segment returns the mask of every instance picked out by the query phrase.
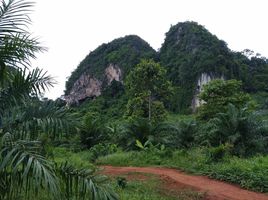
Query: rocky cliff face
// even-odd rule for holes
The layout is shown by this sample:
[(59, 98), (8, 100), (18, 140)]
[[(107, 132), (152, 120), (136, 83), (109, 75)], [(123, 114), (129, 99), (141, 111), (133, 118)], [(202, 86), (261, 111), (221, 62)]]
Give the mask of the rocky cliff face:
[(203, 73), (202, 73), (198, 79), (197, 84), (195, 91), (195, 93), (192, 100), (192, 104), (191, 107), (194, 112), (195, 112), (197, 108), (201, 106), (204, 102), (198, 96), (203, 89), (204, 85), (208, 84), (211, 80), (217, 79), (221, 79), (224, 80), (224, 76), (218, 76), (213, 74)]
[(120, 38), (116, 39), (109, 43), (100, 45), (97, 49), (89, 53), (72, 74), (66, 84), (65, 97), (66, 101), (70, 104), (81, 101), (86, 98), (93, 98), (100, 95), (105, 88), (111, 84), (113, 80), (122, 82), (131, 69), (140, 62), (141, 58), (142, 59), (156, 58), (156, 53), (154, 49), (146, 42), (139, 37), (134, 35), (130, 35)]
[(102, 94), (102, 89), (110, 85), (113, 80), (120, 81), (122, 81), (122, 73), (120, 68), (116, 65), (110, 64), (105, 70), (105, 81), (102, 81), (98, 79), (92, 75), (86, 74), (82, 74), (79, 79), (75, 82), (69, 94), (65, 96), (65, 99), (68, 104), (73, 104), (85, 99), (89, 97), (89, 98), (93, 98), (98, 96)]
[(189, 108), (196, 109), (202, 102), (198, 99), (198, 95), (202, 89), (203, 85), (215, 78), (235, 79), (242, 80), (245, 84), (245, 88), (249, 91), (256, 91), (260, 90), (268, 91), (267, 87), (268, 79), (268, 61), (254, 57), (250, 60), (241, 54), (230, 50), (225, 42), (219, 39), (204, 27), (195, 22), (183, 22), (173, 26), (166, 34), (165, 40), (159, 52), (152, 49), (148, 43), (135, 35), (131, 35), (116, 39), (109, 43), (101, 45), (93, 51), (89, 53), (72, 74), (66, 83), (65, 98), (70, 103), (78, 102), (88, 97), (92, 98), (100, 95), (105, 88), (111, 84), (113, 80), (123, 82), (125, 78), (135, 65), (139, 63), (141, 59), (153, 59), (159, 62), (162, 66), (166, 68), (168, 77), (175, 87), (175, 91), (171, 101), (170, 110), (177, 112), (188, 111)]
[(160, 50), (160, 62), (167, 70), (168, 76), (175, 86), (180, 87), (175, 97), (176, 102), (176, 106), (174, 102), (174, 111), (179, 111), (187, 109), (190, 107), (194, 109), (199, 105), (199, 101), (197, 98), (197, 81), (199, 86), (213, 78), (208, 75), (213, 74), (219, 77), (223, 74), (226, 78), (236, 77), (237, 67), (236, 63), (233, 60), (231, 51), (228, 48), (225, 42), (219, 39), (202, 26), (194, 22), (183, 22), (173, 26), (170, 29), (166, 34), (165, 40)]
[(105, 75), (109, 86), (113, 80), (120, 81), (121, 83), (122, 79), (122, 73), (120, 68), (116, 65), (110, 64), (105, 70)]

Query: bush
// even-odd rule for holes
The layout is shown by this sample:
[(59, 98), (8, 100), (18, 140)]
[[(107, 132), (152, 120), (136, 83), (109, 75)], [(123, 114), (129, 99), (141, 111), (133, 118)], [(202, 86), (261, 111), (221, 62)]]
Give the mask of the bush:
[(233, 146), (227, 143), (226, 144), (222, 144), (217, 147), (212, 147), (208, 149), (207, 155), (207, 159), (208, 163), (214, 162), (218, 162), (223, 160), (223, 158), (229, 154), (230, 154), (231, 149)]
[(117, 145), (113, 144), (104, 144), (100, 143), (100, 144), (95, 145), (92, 147), (91, 147), (89, 151), (91, 155), (91, 161), (95, 161), (98, 157), (103, 156), (104, 156), (114, 153), (118, 151)]
[(201, 119), (205, 119), (205, 120), (213, 118), (217, 115), (217, 113), (225, 112), (227, 109), (227, 105), (231, 103), (232, 104), (239, 108), (241, 108), (245, 106), (249, 101), (252, 101), (251, 97), (247, 94), (242, 91), (242, 83), (241, 81), (233, 80), (227, 80), (227, 81), (219, 79), (215, 79), (205, 85), (202, 91), (199, 96), (201, 100), (205, 101), (205, 103), (201, 106), (199, 110), (198, 117)]
[(82, 129), (80, 133), (80, 138), (82, 146), (88, 148), (92, 147), (97, 144), (106, 140), (108, 140), (109, 136), (107, 132), (106, 127), (103, 125), (104, 123), (101, 118), (97, 113), (88, 112), (84, 117), (82, 128)]
[(238, 156), (252, 156), (257, 154), (255, 153), (266, 153), (268, 145), (267, 139), (267, 127), (264, 123), (264, 121), (260, 118), (259, 113), (250, 111), (247, 107), (240, 109), (231, 104), (229, 104), (226, 112), (222, 113), (218, 113), (215, 117), (208, 122), (200, 126), (199, 132), (196, 137), (198, 144), (216, 147), (227, 142), (233, 146), (231, 153)]
[(122, 123), (119, 127), (118, 133), (116, 141), (118, 141), (119, 145), (122, 147), (127, 150), (138, 150), (137, 146), (136, 145), (136, 140), (140, 141), (143, 144), (148, 141), (149, 141), (154, 145), (163, 144), (168, 147), (179, 147), (179, 144), (175, 142), (180, 139), (178, 139), (179, 130), (176, 124), (169, 122), (151, 123), (148, 119), (144, 118), (138, 118), (134, 120), (129, 120)]

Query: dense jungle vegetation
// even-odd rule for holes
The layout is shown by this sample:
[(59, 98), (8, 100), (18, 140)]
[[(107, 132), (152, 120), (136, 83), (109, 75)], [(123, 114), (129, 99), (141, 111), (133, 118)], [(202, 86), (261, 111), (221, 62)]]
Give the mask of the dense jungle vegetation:
[[(47, 50), (30, 33), (28, 29), (30, 24), (29, 11), (34, 4), (23, 0), (2, 1), (0, 8), (0, 172), (0, 199), (6, 200), (23, 199), (90, 199), (94, 200), (133, 199), (191, 199), (187, 193), (177, 197), (164, 195), (156, 189), (162, 184), (152, 176), (148, 182), (133, 181), (123, 184), (119, 177), (115, 180), (110, 180), (99, 172), (98, 165), (133, 166), (164, 166), (181, 169), (190, 173), (199, 174), (237, 184), (243, 188), (268, 193), (268, 120), (267, 108), (268, 62), (266, 58), (247, 50), (243, 52), (234, 52), (228, 49), (226, 43), (210, 33), (203, 27), (194, 22), (180, 23), (171, 27), (159, 52), (152, 49), (147, 43), (137, 36), (132, 35), (117, 39), (108, 44), (103, 44), (85, 58), (74, 72), (66, 84), (66, 95), (70, 91), (75, 81), (84, 73), (89, 73), (101, 79), (104, 78), (104, 70), (110, 63), (118, 65), (123, 70), (124, 76), (122, 82), (113, 81), (103, 87), (102, 94), (94, 99), (88, 99), (78, 105), (67, 105), (61, 98), (54, 101), (41, 98), (43, 92), (54, 85), (55, 81), (46, 71), (30, 66), (30, 60), (35, 59), (36, 53)], [(205, 102), (194, 114), (189, 110), (198, 77), (205, 72), (212, 75), (224, 76), (225, 80), (215, 79), (204, 86), (198, 97)], [(195, 192), (192, 199), (202, 199)]]

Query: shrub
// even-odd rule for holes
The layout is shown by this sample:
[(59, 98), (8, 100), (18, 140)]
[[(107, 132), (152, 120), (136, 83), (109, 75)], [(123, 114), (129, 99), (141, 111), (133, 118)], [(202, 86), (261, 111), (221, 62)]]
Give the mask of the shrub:
[(106, 130), (106, 127), (102, 125), (104, 123), (101, 118), (97, 113), (88, 112), (84, 117), (81, 133), (80, 131), (80, 137), (81, 143), (84, 147), (88, 148), (92, 147), (96, 144), (103, 142), (106, 140), (108, 140), (108, 136), (109, 136)]
[(208, 163), (213, 162), (217, 162), (222, 161), (224, 157), (228, 155), (230, 153), (231, 149), (233, 146), (227, 143), (226, 144), (222, 144), (217, 147), (212, 147), (208, 149), (207, 154), (207, 161)]
[(245, 106), (248, 102), (252, 100), (250, 96), (242, 91), (242, 83), (241, 81), (233, 80), (228, 80), (226, 81), (218, 79), (215, 79), (205, 85), (203, 90), (199, 95), (201, 100), (205, 101), (205, 103), (200, 107), (198, 115), (200, 119), (210, 119), (214, 117), (219, 113), (224, 112), (227, 110), (227, 105), (231, 103), (232, 104), (239, 108), (241, 108)]
[(260, 118), (258, 113), (250, 111), (247, 107), (241, 108), (240, 109), (231, 104), (227, 105), (227, 112), (219, 113), (212, 119), (204, 125), (201, 126), (197, 139), (201, 145), (205, 143), (210, 146), (216, 147), (222, 144), (227, 143), (233, 145), (231, 153), (238, 156), (251, 156), (257, 153), (265, 153), (268, 145), (267, 140), (267, 134), (266, 127), (264, 123)]
[(98, 157), (103, 156), (104, 156), (114, 153), (118, 151), (117, 145), (113, 144), (105, 144), (102, 143), (95, 145), (89, 149), (91, 156), (91, 161), (95, 161)]

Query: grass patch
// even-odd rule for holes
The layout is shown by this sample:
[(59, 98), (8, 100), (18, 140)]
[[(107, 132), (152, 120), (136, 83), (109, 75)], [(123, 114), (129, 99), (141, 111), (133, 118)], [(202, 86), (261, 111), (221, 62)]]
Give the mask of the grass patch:
[[(167, 190), (162, 188), (166, 186), (164, 186), (161, 180), (160, 180), (155, 176), (145, 174), (147, 175), (142, 175), (147, 177), (146, 180), (128, 180), (125, 188), (118, 187), (116, 183), (114, 183), (116, 190), (116, 191), (119, 195), (121, 200), (175, 200), (199, 200), (203, 199), (203, 195), (197, 192), (188, 190), (181, 191), (176, 193), (172, 193)], [(140, 173), (136, 176), (139, 177)], [(130, 175), (133, 176), (133, 174)]]
[(55, 147), (54, 149), (53, 147), (52, 159), (57, 163), (62, 163), (66, 162), (66, 161), (70, 163), (74, 166), (78, 168), (94, 168), (94, 165), (90, 162), (91, 156), (90, 152), (88, 151), (86, 151), (74, 152), (66, 148), (59, 147)]
[(102, 165), (125, 166), (161, 166), (175, 168), (189, 172), (208, 176), (215, 179), (222, 180), (240, 185), (241, 187), (261, 192), (268, 192), (268, 156), (255, 156), (255, 157), (246, 159), (234, 157), (226, 157), (218, 162), (212, 162), (207, 159), (207, 150), (205, 149), (195, 148), (197, 149), (186, 150), (178, 150), (167, 154), (142, 151), (140, 152), (126, 152), (128, 153), (121, 152), (102, 157), (97, 160), (97, 164)]

